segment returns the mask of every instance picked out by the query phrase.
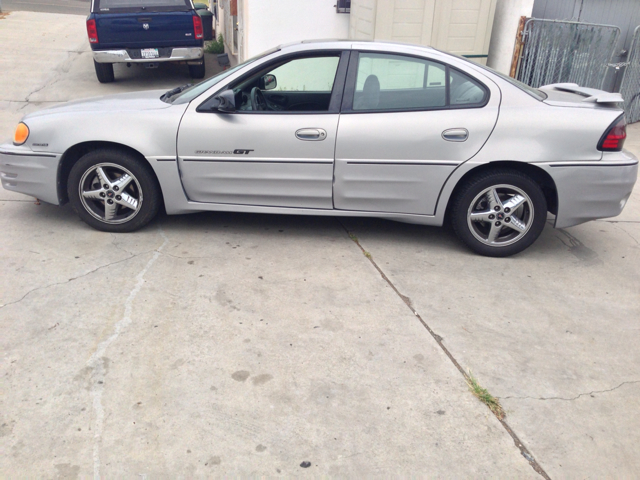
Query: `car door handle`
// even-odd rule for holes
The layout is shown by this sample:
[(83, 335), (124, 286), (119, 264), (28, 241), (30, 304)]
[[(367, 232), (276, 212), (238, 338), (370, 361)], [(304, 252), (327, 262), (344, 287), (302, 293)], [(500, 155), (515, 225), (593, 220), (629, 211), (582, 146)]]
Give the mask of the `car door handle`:
[(456, 142), (463, 142), (468, 139), (469, 133), (467, 129), (461, 128), (454, 128), (452, 129), (448, 129), (442, 132), (442, 137), (444, 140)]
[(306, 141), (321, 141), (325, 139), (327, 135), (326, 131), (323, 129), (307, 128), (297, 130), (295, 134), (298, 139)]

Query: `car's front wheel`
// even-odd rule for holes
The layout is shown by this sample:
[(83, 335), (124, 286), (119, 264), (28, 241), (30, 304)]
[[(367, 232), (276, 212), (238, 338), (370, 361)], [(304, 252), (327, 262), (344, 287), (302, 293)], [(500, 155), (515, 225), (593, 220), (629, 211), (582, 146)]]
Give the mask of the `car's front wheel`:
[(99, 230), (110, 232), (129, 232), (139, 229), (151, 221), (157, 213), (161, 202), (160, 188), (151, 168), (129, 153), (117, 150), (105, 150), (92, 151), (86, 154), (73, 166), (69, 175), (67, 189), (70, 202), (75, 211), (85, 223)]
[(528, 176), (518, 171), (506, 170), (495, 170), (478, 175), (467, 181), (457, 193), (451, 211), (452, 226), (458, 237), (470, 248), (481, 255), (496, 257), (505, 257), (521, 252), (530, 246), (539, 236), (544, 228), (547, 212), (547, 205), (545, 197), (539, 185)]

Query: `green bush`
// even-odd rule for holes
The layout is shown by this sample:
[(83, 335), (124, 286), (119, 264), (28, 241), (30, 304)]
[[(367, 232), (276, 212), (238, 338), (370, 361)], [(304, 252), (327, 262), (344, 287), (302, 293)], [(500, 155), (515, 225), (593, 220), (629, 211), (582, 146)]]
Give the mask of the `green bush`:
[(220, 54), (224, 53), (224, 40), (222, 34), (220, 34), (217, 39), (217, 42), (216, 40), (212, 41), (206, 46), (205, 50), (207, 53), (214, 54)]

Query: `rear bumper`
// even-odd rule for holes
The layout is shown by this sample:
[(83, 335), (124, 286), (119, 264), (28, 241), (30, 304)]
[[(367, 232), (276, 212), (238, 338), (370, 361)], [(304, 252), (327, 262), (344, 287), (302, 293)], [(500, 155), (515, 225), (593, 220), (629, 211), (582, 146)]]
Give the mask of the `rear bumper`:
[(0, 146), (0, 180), (4, 189), (15, 192), (29, 195), (51, 204), (59, 204), (57, 192), (57, 171), (61, 155), (57, 154), (41, 152), (34, 152), (27, 148), (5, 144)]
[(126, 49), (102, 50), (93, 51), (93, 58), (98, 63), (147, 63), (202, 60), (205, 50), (201, 47), (177, 47), (171, 49), (171, 55), (157, 58), (132, 58)]
[(556, 185), (558, 194), (558, 211), (555, 224), (555, 228), (564, 228), (580, 224), (595, 219), (613, 217), (621, 213), (632, 191), (638, 175), (638, 159), (628, 151), (604, 153), (602, 161), (586, 162), (562, 162), (545, 164), (544, 167), (553, 179)]

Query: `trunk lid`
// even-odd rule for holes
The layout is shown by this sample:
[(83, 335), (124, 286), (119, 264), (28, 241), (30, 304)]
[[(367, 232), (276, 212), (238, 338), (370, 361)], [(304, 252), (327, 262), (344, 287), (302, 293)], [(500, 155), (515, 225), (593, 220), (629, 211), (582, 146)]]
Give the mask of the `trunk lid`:
[(96, 14), (95, 18), (98, 35), (99, 43), (91, 45), (95, 49), (118, 48), (145, 48), (195, 46), (201, 45), (202, 41), (195, 38), (193, 18), (195, 13), (188, 11), (182, 12), (156, 12)]

